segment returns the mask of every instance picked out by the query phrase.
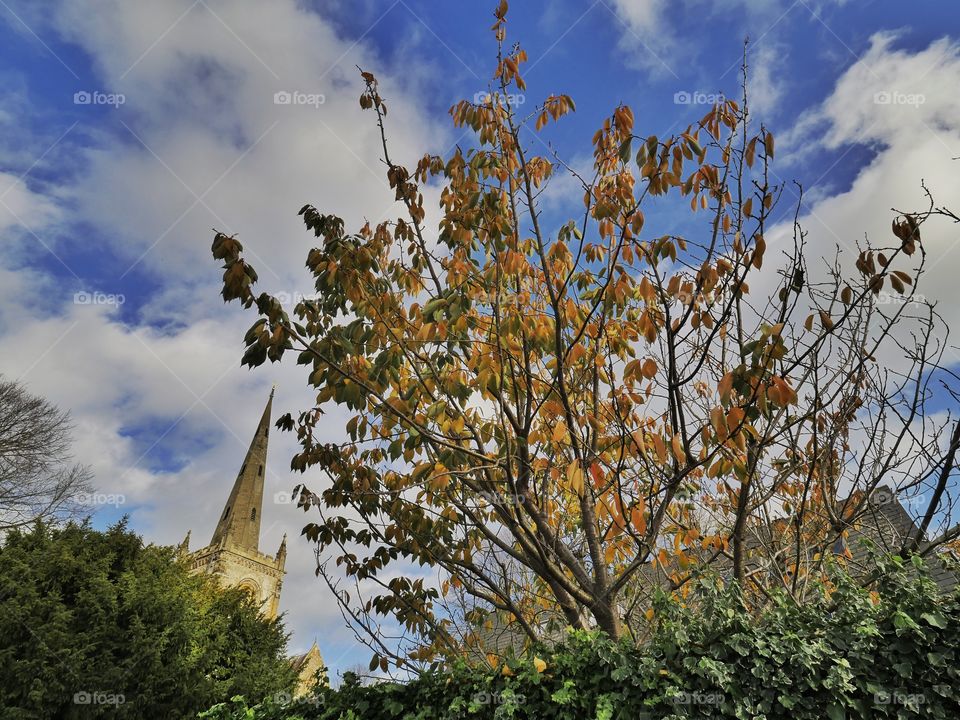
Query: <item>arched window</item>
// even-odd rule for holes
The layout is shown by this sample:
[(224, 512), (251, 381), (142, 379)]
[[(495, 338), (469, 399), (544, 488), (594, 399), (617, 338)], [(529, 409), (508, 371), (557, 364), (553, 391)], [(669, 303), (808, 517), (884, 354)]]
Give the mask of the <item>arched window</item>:
[(256, 508), (251, 508), (251, 513), (250, 520), (253, 521), (256, 519)]
[(260, 592), (259, 588), (256, 582), (251, 579), (247, 578), (238, 583), (238, 587), (251, 595), (252, 599), (257, 600)]
[(258, 476), (262, 476), (263, 474), (263, 467), (261, 464), (258, 469)]

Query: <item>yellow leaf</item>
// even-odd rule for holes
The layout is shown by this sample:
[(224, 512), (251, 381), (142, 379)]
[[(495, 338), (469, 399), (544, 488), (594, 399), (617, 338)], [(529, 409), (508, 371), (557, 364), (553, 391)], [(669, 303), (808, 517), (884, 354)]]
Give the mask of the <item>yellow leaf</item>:
[(634, 430), (632, 434), (633, 439), (636, 444), (639, 451), (644, 456), (646, 452), (646, 444), (643, 435), (642, 431), (638, 430)]
[(651, 438), (657, 458), (661, 463), (665, 463), (667, 458), (666, 446), (662, 436), (658, 434), (653, 434)]
[(567, 438), (567, 433), (565, 423), (559, 421), (554, 427), (552, 433), (552, 438), (554, 442), (558, 443), (563, 441)]
[(723, 410), (719, 407), (715, 407), (711, 410), (710, 415), (711, 423), (718, 437), (721, 441), (726, 439), (727, 431), (725, 417)]
[(502, 675), (507, 677), (512, 676), (515, 674), (513, 672), (507, 664), (504, 664), (501, 671)]
[(579, 462), (574, 462), (567, 466), (567, 480), (572, 491), (578, 495), (582, 495), (584, 488), (584, 474), (580, 466)]
[(671, 441), (673, 453), (679, 464), (684, 464), (686, 461), (686, 456), (683, 447), (681, 438), (679, 434), (675, 434)]
[(547, 666), (547, 663), (539, 657), (534, 657), (533, 662), (535, 667), (539, 673), (544, 672)]

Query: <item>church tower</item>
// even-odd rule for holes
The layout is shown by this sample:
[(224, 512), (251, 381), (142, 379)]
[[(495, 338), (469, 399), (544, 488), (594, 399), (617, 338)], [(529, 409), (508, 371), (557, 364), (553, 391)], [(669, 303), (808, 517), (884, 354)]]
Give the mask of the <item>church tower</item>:
[(189, 533), (180, 548), (187, 557), (192, 572), (216, 575), (222, 583), (247, 589), (260, 603), (265, 616), (272, 619), (277, 615), (286, 555), (286, 535), (274, 557), (259, 551), (259, 539), (262, 513), (264, 481), (273, 395), (272, 390), (255, 433), (215, 529), (210, 544), (189, 554)]

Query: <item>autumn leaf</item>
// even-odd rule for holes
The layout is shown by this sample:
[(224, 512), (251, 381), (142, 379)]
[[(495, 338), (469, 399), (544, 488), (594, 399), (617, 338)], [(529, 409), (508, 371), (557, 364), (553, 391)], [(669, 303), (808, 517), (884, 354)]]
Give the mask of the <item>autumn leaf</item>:
[(643, 535), (646, 533), (647, 524), (643, 501), (641, 500), (631, 509), (631, 523), (634, 529), (638, 534)]
[(671, 443), (673, 454), (679, 464), (682, 465), (686, 463), (686, 455), (683, 446), (682, 438), (679, 434), (675, 434), (672, 438)]
[(553, 442), (558, 443), (564, 442), (568, 437), (565, 422), (560, 421), (555, 424), (551, 435)]
[[(357, 226), (308, 204), (299, 213), (309, 238), (304, 284), (316, 293), (291, 307), (257, 288), (258, 276), (235, 237), (215, 232), (211, 252), (222, 273), (221, 294), (257, 314), (243, 341), (243, 363), (254, 367), (293, 356), (308, 378), (300, 412), (290, 412), (281, 427), (300, 443), (289, 467), (325, 483), (320, 493), (302, 492), (299, 509), (317, 513), (303, 533), (322, 555), (333, 553), (363, 597), (337, 598), (352, 617), (412, 644), (410, 659), (450, 663), (464, 656), (458, 619), (447, 615), (425, 573), (443, 578), (439, 587), (489, 612), (492, 598), (510, 598), (517, 620), (536, 629), (542, 616), (571, 617), (616, 637), (629, 635), (625, 606), (648, 582), (650, 552), (682, 602), (712, 561), (729, 573), (745, 541), (728, 533), (739, 520), (749, 538), (804, 514), (810, 526), (832, 516), (838, 488), (861, 490), (853, 476), (871, 478), (885, 465), (884, 442), (863, 448), (862, 417), (921, 417), (923, 408), (890, 407), (880, 367), (878, 347), (915, 313), (888, 312), (872, 297), (886, 287), (905, 294), (920, 278), (892, 267), (920, 251), (920, 226), (946, 212), (899, 213), (892, 222), (893, 248), (859, 247), (851, 281), (841, 260), (824, 270), (818, 240), (766, 244), (764, 222), (785, 187), (772, 169), (775, 138), (738, 103), (725, 100), (676, 135), (650, 135), (660, 118), (636, 116), (628, 106), (592, 107), (591, 159), (573, 203), (563, 196), (545, 217), (536, 213), (549, 182), (572, 166), (552, 144), (530, 143), (529, 135), (574, 110), (571, 97), (554, 92), (532, 111), (520, 112), (510, 97), (525, 87), (520, 71), (528, 57), (519, 44), (506, 42), (507, 3), (498, 3), (487, 93), (451, 106), (450, 120), (463, 140), (442, 156), (391, 146), (384, 99), (373, 75), (363, 71), (361, 99), (395, 205), (386, 215), (376, 204), (350, 212)], [(925, 459), (939, 457), (950, 427), (941, 425), (917, 454), (919, 477), (937, 477)], [(791, 594), (770, 572), (743, 586), (752, 607), (764, 607), (768, 585)], [(801, 526), (799, 556), (812, 558), (822, 537)], [(823, 578), (803, 575), (795, 587), (810, 588)], [(932, 367), (918, 348), (917, 375)], [(494, 656), (492, 673), (514, 672)], [(378, 647), (375, 667), (386, 669), (385, 649)], [(388, 592), (374, 590), (371, 578), (380, 578)], [(491, 557), (504, 565), (491, 574)]]
[(576, 461), (569, 464), (567, 468), (566, 475), (568, 486), (577, 496), (582, 495), (584, 490), (584, 474), (579, 462)]

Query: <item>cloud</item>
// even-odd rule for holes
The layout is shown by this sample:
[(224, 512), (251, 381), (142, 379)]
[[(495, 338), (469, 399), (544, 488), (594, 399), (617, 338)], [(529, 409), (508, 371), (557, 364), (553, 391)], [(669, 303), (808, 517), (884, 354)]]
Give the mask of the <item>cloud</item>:
[[(716, 32), (732, 23), (735, 31), (723, 30), (737, 44), (745, 36), (756, 36), (751, 51), (757, 110), (766, 100), (768, 108), (782, 93), (774, 84), (775, 76), (771, 71), (782, 59), (777, 36), (789, 28), (788, 14), (791, 20), (815, 18), (822, 23), (821, 14), (846, 4), (847, 0), (810, 0), (800, 3), (790, 0), (678, 0), (671, 3), (664, 0), (604, 0), (604, 5), (618, 17), (621, 33), (619, 47), (626, 54), (625, 63), (654, 77), (672, 77), (677, 79), (700, 58), (698, 54), (707, 47), (697, 32), (707, 23)], [(725, 71), (719, 79), (723, 80), (740, 65), (736, 55), (719, 61)], [(717, 56), (711, 56), (708, 70), (716, 70)], [(718, 78), (711, 76), (707, 80), (714, 83)]]
[(782, 84), (778, 82), (778, 74), (783, 70), (785, 49), (769, 42), (758, 46), (749, 58), (748, 73), (748, 98), (752, 115), (770, 119), (776, 112), (784, 92)]
[[(0, 167), (20, 169), (0, 175), (0, 230), (5, 241), (0, 262), (0, 343), (5, 373), (73, 413), (76, 459), (93, 467), (99, 491), (125, 498), (107, 517), (130, 511), (132, 527), (152, 542), (175, 543), (191, 528), (194, 548), (209, 540), (273, 381), (279, 383), (274, 413), (300, 411), (312, 401), (302, 368), (290, 364), (250, 372), (239, 367), (243, 333), (254, 318), (218, 298), (219, 270), (208, 254), (213, 228), (238, 233), (260, 273), (262, 289), (289, 295), (313, 291), (302, 263), (312, 242), (296, 213), (305, 202), (342, 215), (350, 229), (400, 213), (386, 182), (374, 117), (360, 111), (357, 65), (376, 72), (389, 106), (388, 129), (397, 162), (414, 163), (422, 151), (445, 152), (456, 139), (422, 110), (429, 71), (408, 74), (388, 65), (366, 41), (339, 36), (331, 22), (291, 0), (263, 4), (216, 1), (151, 3), (63, 0), (40, 11), (33, 4), (17, 3), (16, 12), (53, 46), (51, 35), (78, 48), (94, 71), (76, 68), (77, 86), (60, 98), (60, 115), (80, 120), (47, 157), (41, 155), (71, 124), (41, 133), (31, 121), (39, 111), (20, 102), (5, 103), (0, 121), (19, 141), (0, 144)], [(337, 669), (364, 661), (326, 588), (314, 577), (312, 548), (298, 534), (307, 519), (292, 506), (270, 501), (304, 479), (286, 469), (297, 444), (286, 433), (271, 436), (262, 540), (264, 551), (274, 553), (284, 532), (291, 536), (282, 605), (294, 635), (291, 650), (304, 651), (316, 637), (327, 660)], [(334, 409), (326, 417), (326, 439), (339, 440), (345, 419)], [(94, 269), (71, 259), (81, 248), (98, 259)], [(71, 163), (59, 172), (52, 161), (69, 152)], [(95, 94), (122, 96), (124, 102), (98, 102)], [(90, 103), (74, 104), (76, 91), (89, 93)], [(49, 254), (65, 257), (68, 271)], [(315, 490), (323, 480), (307, 477)]]
[(664, 0), (610, 0), (608, 7), (618, 18), (622, 30), (619, 45), (625, 55), (624, 59), (626, 64), (655, 75), (668, 75), (676, 77), (676, 73), (669, 63), (669, 56), (677, 41), (674, 29), (667, 25), (664, 12), (668, 5)]
[[(912, 51), (895, 48), (896, 34), (874, 34), (868, 51), (838, 79), (831, 93), (817, 106), (803, 114), (784, 136), (782, 145), (792, 152), (786, 167), (798, 168), (805, 158), (819, 158), (812, 172), (814, 181), (805, 188), (806, 201), (799, 220), (807, 234), (810, 251), (813, 256), (831, 256), (835, 245), (841, 246), (844, 268), (852, 274), (857, 244), (866, 237), (876, 246), (899, 245), (889, 229), (897, 211), (910, 212), (924, 210), (929, 202), (921, 183), (930, 189), (938, 203), (956, 208), (960, 190), (960, 166), (954, 158), (960, 155), (960, 101), (955, 90), (960, 84), (960, 42), (940, 39), (923, 49)], [(956, 225), (943, 219), (934, 219), (923, 226), (923, 247), (926, 253), (925, 269), (916, 291), (927, 300), (937, 303), (937, 311), (950, 328), (960, 325), (960, 311), (955, 302), (955, 268), (960, 259), (957, 249)], [(833, 167), (842, 167), (852, 152), (870, 148), (873, 157), (857, 172), (848, 186), (840, 191), (825, 182)], [(913, 273), (920, 256), (898, 259), (898, 268)], [(892, 352), (882, 360), (891, 367), (904, 364), (903, 353)], [(948, 345), (944, 359), (947, 364), (960, 363), (960, 357)], [(889, 312), (898, 307), (893, 304), (883, 309)], [(920, 311), (920, 306), (907, 308), (911, 312)]]

